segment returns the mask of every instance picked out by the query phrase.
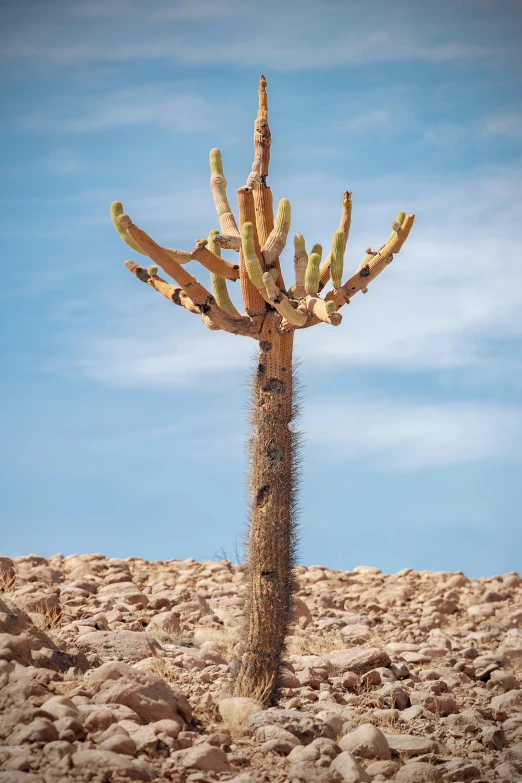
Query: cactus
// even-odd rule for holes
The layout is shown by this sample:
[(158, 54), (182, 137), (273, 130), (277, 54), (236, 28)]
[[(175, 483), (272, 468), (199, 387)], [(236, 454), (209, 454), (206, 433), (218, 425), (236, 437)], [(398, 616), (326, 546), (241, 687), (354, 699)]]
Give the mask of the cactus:
[(341, 230), (334, 234), (331, 253), (330, 270), (332, 283), (335, 289), (341, 288), (342, 280), (344, 261), (344, 234)]
[[(323, 323), (337, 327), (343, 318), (339, 311), (357, 291), (367, 291), (367, 285), (388, 265), (393, 255), (400, 251), (413, 225), (414, 216), (399, 213), (392, 235), (377, 253), (369, 253), (354, 274), (342, 285), (343, 260), (351, 219), (351, 192), (343, 193), (341, 222), (333, 240), (332, 252), (321, 269), (322, 246), (315, 244), (308, 258), (303, 235), (295, 236), (295, 284), (290, 288), (293, 298), (287, 296), (279, 258), (287, 240), (291, 214), (289, 201), (281, 199), (274, 222), (272, 195), (266, 181), (269, 169), (271, 138), (265, 76), (260, 77), (259, 105), (254, 134), (255, 159), (245, 187), (238, 188), (239, 230), (227, 199), (221, 153), (216, 148), (210, 152), (211, 187), (222, 233), (212, 230), (206, 240), (197, 242), (193, 253), (161, 247), (126, 215), (120, 202), (113, 203), (111, 214), (118, 233), (133, 250), (150, 258), (152, 265), (147, 269), (128, 259), (124, 264), (137, 278), (185, 310), (199, 315), (207, 328), (250, 337), (259, 343), (259, 356), (252, 382), (250, 457), (250, 522), (248, 538), (247, 593), (240, 650), (232, 668), (231, 691), (234, 695), (253, 697), (266, 706), (275, 702), (281, 680), (281, 664), (287, 632), (292, 622), (292, 602), (295, 589), (294, 565), (296, 538), (297, 473), (299, 436), (291, 426), (295, 412), (293, 345), (296, 331)], [(182, 266), (192, 258), (211, 272), (213, 294)], [(240, 314), (230, 300), (225, 279), (239, 280), (246, 314)], [(239, 252), (239, 265), (232, 264), (221, 257), (221, 247)], [(159, 266), (175, 280), (177, 287), (157, 276)], [(318, 293), (332, 276), (333, 288), (324, 298)]]
[(315, 252), (312, 252), (309, 257), (305, 277), (305, 289), (307, 294), (317, 294), (319, 286), (319, 274), (321, 258), (319, 253)]
[[(240, 315), (238, 311), (232, 302), (229, 295), (226, 279), (215, 273), (211, 273), (211, 279), (212, 289), (217, 303), (223, 310), (231, 315)], [(221, 248), (214, 243), (215, 236), (219, 234), (219, 230), (213, 230), (209, 232), (207, 248), (217, 256), (221, 256)]]

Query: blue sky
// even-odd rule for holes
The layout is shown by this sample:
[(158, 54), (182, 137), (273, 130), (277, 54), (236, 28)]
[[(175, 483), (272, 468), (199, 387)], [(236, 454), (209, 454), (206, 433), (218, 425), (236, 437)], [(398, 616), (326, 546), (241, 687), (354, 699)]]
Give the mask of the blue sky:
[[(275, 198), (290, 198), (294, 231), (328, 247), (338, 223), (341, 192), (353, 190), (353, 222), (344, 268), (355, 271), (367, 246), (380, 247), (399, 208), (418, 215), (410, 239), (391, 267), (346, 309), (340, 328), (317, 327), (296, 336), (305, 398), (301, 426), (304, 434), (300, 560), (342, 569), (371, 563), (390, 573), (403, 567), (465, 571), (470, 577), (521, 570), (522, 354), (522, 133), (522, 8), (518, 0), (360, 1), (264, 0), (262, 8), (237, 0), (86, 0), (82, 2), (1, 2), (1, 95), (5, 120), (1, 128), (2, 234), (5, 264), (1, 290), (2, 354), (1, 548), (4, 554), (98, 552), (120, 557), (136, 554), (153, 559), (231, 556), (243, 537), (246, 518), (246, 386), (256, 346), (252, 340), (208, 331), (199, 320), (138, 283), (123, 267), (125, 258), (136, 258), (113, 231), (109, 203), (120, 199), (131, 216), (160, 243), (188, 250), (217, 223), (209, 187), (208, 151), (222, 149), (231, 200), (251, 169), (259, 72), (267, 75), (273, 140), (270, 182)], [(282, 257), (290, 278), (292, 252)], [(205, 269), (192, 270), (207, 284)]]

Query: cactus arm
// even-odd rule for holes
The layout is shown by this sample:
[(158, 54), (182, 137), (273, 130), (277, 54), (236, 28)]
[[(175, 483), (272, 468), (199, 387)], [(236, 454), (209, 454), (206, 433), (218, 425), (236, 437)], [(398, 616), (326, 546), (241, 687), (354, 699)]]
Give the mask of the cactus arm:
[[(230, 298), (225, 278), (212, 272), (211, 279), (212, 288), (217, 304), (227, 313), (235, 316), (240, 314), (232, 302)], [(218, 230), (213, 230), (209, 233), (208, 240), (208, 249), (217, 256), (221, 256), (221, 248), (215, 244), (215, 238), (218, 234)]]
[[(351, 226), (352, 212), (352, 193), (346, 190), (343, 195), (343, 201), (341, 218), (338, 230), (343, 232), (344, 236), (344, 247), (343, 249), (345, 252)], [(321, 291), (329, 280), (330, 278), (330, 271), (331, 255), (329, 255), (320, 270), (320, 277), (319, 290)]]
[[(137, 243), (133, 241), (124, 227), (119, 223), (119, 217), (124, 214), (124, 209), (121, 202), (116, 201), (111, 204), (111, 217), (114, 225), (120, 236), (127, 245), (140, 254), (145, 255)], [(165, 251), (170, 254), (172, 258), (180, 264), (187, 264), (191, 259), (190, 253), (183, 251), (174, 249), (164, 248)]]
[(316, 252), (312, 252), (309, 257), (305, 275), (305, 290), (307, 294), (317, 294), (319, 289), (320, 259), (320, 255)]
[(397, 233), (400, 229), (404, 222), (406, 217), (405, 211), (399, 211), (396, 221), (392, 225), (392, 232), (388, 238), (387, 243), (392, 240)]
[(229, 280), (234, 281), (239, 279), (239, 265), (232, 264), (210, 250), (209, 248), (198, 242), (191, 254), (191, 258), (198, 261), (209, 271)]
[(268, 174), (269, 170), (271, 139), (271, 133), (268, 121), (268, 96), (266, 90), (267, 83), (265, 77), (261, 74), (258, 93), (258, 114), (255, 123), (254, 135), (255, 157), (252, 167), (252, 172), (249, 178), (248, 186), (255, 189), (260, 183), (264, 184), (264, 180)]
[(338, 312), (335, 303), (330, 300), (326, 301), (318, 296), (310, 295), (306, 297), (305, 302), (307, 311), (319, 321), (330, 324), (337, 327), (342, 321), (342, 314)]
[(342, 280), (344, 261), (344, 250), (345, 246), (344, 239), (344, 235), (342, 231), (339, 231), (334, 234), (332, 245), (332, 250), (330, 254), (330, 271), (332, 282), (334, 289), (340, 288), (342, 284)]
[(291, 221), (291, 211), (290, 202), (286, 199), (280, 199), (274, 228), (271, 232), (261, 250), (266, 266), (273, 266), (278, 259), (286, 243)]
[(293, 298), (300, 300), (306, 296), (305, 283), (305, 278), (308, 261), (308, 253), (307, 255), (305, 240), (302, 234), (296, 234), (294, 238), (294, 258), (295, 280), (295, 284), (292, 289)]
[(255, 250), (254, 233), (253, 223), (249, 222), (245, 222), (242, 226), (242, 252), (246, 269), (249, 279), (253, 286), (261, 292), (263, 292), (265, 287), (262, 268)]
[[(244, 187), (237, 190), (240, 219), (242, 230), (242, 247), (240, 253), (240, 280), (243, 299), (246, 311), (249, 315), (256, 315), (266, 312), (266, 303), (261, 291), (265, 291), (262, 281), (263, 261), (257, 235), (253, 194), (250, 189)], [(245, 248), (243, 234), (243, 227), (247, 224), (251, 227), (247, 230), (248, 247), (249, 259), (245, 254)], [(251, 274), (256, 278), (257, 284), (252, 281)], [(257, 260), (257, 266), (254, 262), (254, 256)]]
[(202, 320), (210, 330), (223, 330), (233, 334), (247, 336), (257, 339), (262, 326), (262, 317), (252, 318), (238, 314), (234, 315), (226, 312), (216, 303), (212, 296), (206, 305), (200, 307), (188, 296), (182, 288), (176, 287), (156, 276), (150, 275), (148, 270), (131, 261), (125, 261), (125, 265), (136, 278), (152, 287), (176, 305), (181, 306), (193, 313), (201, 315)]
[(221, 153), (218, 149), (212, 149), (210, 153), (210, 162), (211, 174), (210, 183), (215, 204), (222, 233), (228, 235), (239, 237), (239, 231), (228, 201), (226, 191), (227, 181), (224, 175), (222, 158)]
[(234, 250), (239, 252), (241, 248), (241, 239), (239, 235), (235, 236), (224, 234), (218, 234), (214, 238), (214, 244), (218, 247), (222, 249), (227, 249)]
[(288, 298), (277, 286), (270, 272), (264, 272), (263, 277), (267, 297), (274, 308), (282, 317), (284, 322), (283, 327), (285, 331), (288, 331), (287, 325), (294, 327), (303, 326), (307, 319), (307, 314), (295, 309)]
[(394, 254), (400, 251), (410, 232), (415, 219), (415, 215), (407, 215), (398, 232), (393, 231), (393, 237), (377, 252), (373, 254), (367, 254), (357, 272), (339, 289), (329, 292), (325, 298), (327, 302), (333, 300), (338, 308), (342, 307), (354, 294), (368, 285), (392, 260)]
[(213, 298), (209, 291), (169, 255), (165, 249), (155, 243), (153, 239), (134, 224), (129, 216), (124, 214), (118, 218), (121, 225), (126, 228), (129, 235), (149, 258), (157, 264), (179, 284), (196, 305), (204, 307), (208, 304), (209, 300)]

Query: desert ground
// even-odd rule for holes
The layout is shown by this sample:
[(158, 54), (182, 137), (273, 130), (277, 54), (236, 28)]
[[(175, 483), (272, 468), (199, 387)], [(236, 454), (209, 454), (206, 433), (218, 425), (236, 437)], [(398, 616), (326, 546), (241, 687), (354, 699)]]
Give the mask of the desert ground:
[(0, 558), (0, 775), (2, 783), (155, 781), (261, 783), (398, 781), (402, 783), (489, 781), (522, 782), (522, 579), (515, 573), (474, 580), (458, 573), (403, 570), (390, 576), (368, 565), (341, 572), (320, 566), (297, 567), (299, 590), (295, 604), (295, 621), (288, 636), (281, 691), (276, 705), (267, 709), (252, 700), (232, 698), (228, 691), (230, 664), (239, 649), (246, 569), (226, 561), (173, 560), (150, 562), (134, 556), (124, 560), (93, 555)]

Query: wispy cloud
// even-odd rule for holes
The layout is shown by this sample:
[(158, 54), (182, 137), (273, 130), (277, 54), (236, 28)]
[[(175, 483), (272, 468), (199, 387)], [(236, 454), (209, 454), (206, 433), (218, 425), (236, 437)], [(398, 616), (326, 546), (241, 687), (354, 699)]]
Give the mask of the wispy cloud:
[(394, 118), (392, 112), (386, 109), (376, 109), (361, 114), (336, 127), (337, 130), (346, 130), (354, 132), (365, 131), (377, 126), (387, 125), (392, 122)]
[(482, 135), (489, 138), (494, 137), (503, 137), (522, 144), (522, 111), (501, 111), (486, 118), (482, 130)]
[(20, 127), (28, 131), (63, 133), (88, 133), (128, 127), (154, 125), (180, 133), (197, 133), (208, 128), (209, 123), (215, 123), (224, 117), (225, 108), (210, 103), (200, 96), (173, 91), (171, 86), (166, 84), (126, 88), (87, 100), (72, 101), (71, 105), (63, 107), (62, 101), (58, 106), (47, 107), (45, 111), (26, 115), (18, 120)]
[(438, 468), (505, 457), (520, 459), (522, 455), (519, 444), (522, 433), (522, 410), (518, 408), (502, 408), (495, 405), (470, 402), (425, 404), (414, 400), (397, 402), (393, 398), (372, 400), (360, 399), (336, 399), (313, 400), (307, 407), (303, 424), (308, 440), (320, 449), (324, 460), (344, 458), (370, 463), (376, 472), (402, 472), (432, 468)]

